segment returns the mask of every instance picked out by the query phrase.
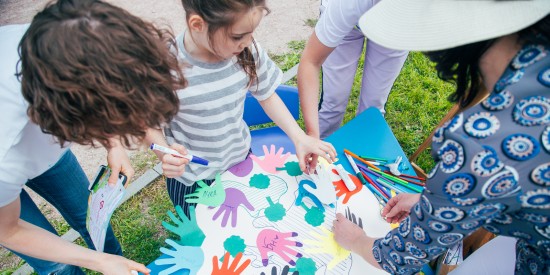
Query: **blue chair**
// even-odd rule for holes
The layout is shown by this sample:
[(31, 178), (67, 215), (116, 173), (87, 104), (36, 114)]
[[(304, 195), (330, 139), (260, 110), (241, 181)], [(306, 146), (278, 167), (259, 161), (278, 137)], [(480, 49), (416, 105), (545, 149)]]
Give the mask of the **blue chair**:
[[(251, 130), (251, 148), (253, 153), (259, 155), (263, 155), (262, 145), (267, 145), (274, 144), (278, 147), (284, 147), (284, 152), (290, 152), (295, 155), (295, 148), (292, 142), (282, 130), (277, 125), (265, 128)], [(249, 127), (256, 126), (272, 122), (256, 99), (248, 92), (245, 102), (243, 118)], [(280, 85), (276, 90), (276, 92), (285, 104), (294, 118), (297, 120), (299, 119), (299, 100), (298, 91), (296, 87), (284, 85)]]

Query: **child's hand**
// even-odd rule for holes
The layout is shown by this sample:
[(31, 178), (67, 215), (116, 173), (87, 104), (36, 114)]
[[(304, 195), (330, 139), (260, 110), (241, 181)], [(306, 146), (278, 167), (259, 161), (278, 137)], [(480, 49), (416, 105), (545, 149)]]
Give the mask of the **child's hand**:
[[(185, 158), (179, 157), (169, 154), (164, 154), (159, 157), (162, 163), (163, 174), (169, 178), (176, 178), (182, 176), (185, 171), (185, 167), (189, 162), (189, 160)], [(183, 155), (189, 154), (187, 150), (183, 145), (178, 144), (174, 144), (168, 147), (177, 151)]]
[(325, 158), (329, 163), (336, 161), (336, 151), (334, 147), (329, 143), (313, 137), (309, 136), (304, 133), (295, 143), (296, 151), (297, 156), (299, 161), (300, 169), (307, 174), (312, 173), (317, 165), (317, 160), (318, 156)]

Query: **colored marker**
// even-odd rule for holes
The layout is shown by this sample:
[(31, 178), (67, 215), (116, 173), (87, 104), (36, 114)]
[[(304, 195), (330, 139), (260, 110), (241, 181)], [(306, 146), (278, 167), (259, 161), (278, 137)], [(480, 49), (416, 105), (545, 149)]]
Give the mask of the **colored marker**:
[(346, 153), (345, 154), (345, 155), (357, 176), (363, 185), (365, 185), (375, 196), (379, 201), (381, 204), (385, 205), (387, 201), (387, 199), (369, 184), (357, 166), (354, 160), (351, 156)]
[(370, 167), (376, 170), (381, 170), (381, 169), (373, 165), (361, 158), (357, 156), (357, 155), (346, 149), (344, 149), (345, 154), (346, 154), (354, 158)]
[(203, 165), (208, 166), (208, 160), (195, 156), (191, 154), (183, 155), (178, 152), (175, 150), (153, 143), (152, 143), (150, 147), (151, 150), (154, 150), (179, 157), (185, 158), (189, 160), (191, 162)]
[(389, 160), (387, 159), (375, 157), (366, 156), (362, 156), (360, 155), (359, 157), (366, 160), (375, 160), (379, 161), (388, 162)]
[(335, 165), (334, 167), (337, 172), (342, 179), (345, 185), (349, 191), (354, 191), (356, 188), (355, 184), (349, 177), (347, 173), (341, 164), (337, 164), (339, 165)]

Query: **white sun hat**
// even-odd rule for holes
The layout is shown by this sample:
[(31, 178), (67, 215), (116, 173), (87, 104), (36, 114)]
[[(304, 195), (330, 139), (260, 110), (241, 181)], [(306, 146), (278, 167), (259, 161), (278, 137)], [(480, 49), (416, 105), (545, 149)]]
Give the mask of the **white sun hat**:
[(402, 50), (431, 51), (445, 49), (498, 37), (513, 33), (523, 29), (535, 23), (550, 13), (550, 0), (497, 1), (493, 0), (382, 0), (360, 18), (359, 26), (367, 38), (387, 48)]

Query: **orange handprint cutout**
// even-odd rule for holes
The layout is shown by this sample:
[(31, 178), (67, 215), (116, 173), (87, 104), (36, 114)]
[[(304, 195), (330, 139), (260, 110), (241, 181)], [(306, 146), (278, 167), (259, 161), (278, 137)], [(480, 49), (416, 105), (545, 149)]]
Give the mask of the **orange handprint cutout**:
[[(340, 197), (344, 196), (343, 200), (343, 204), (347, 204), (347, 203), (352, 196), (360, 192), (363, 186), (361, 182), (357, 177), (350, 174), (348, 175), (355, 185), (356, 186), (355, 190), (351, 191), (347, 188), (343, 180), (341, 179), (337, 181), (333, 181), (333, 185), (335, 186), (336, 196)], [(337, 175), (338, 175), (337, 171), (333, 168), (332, 172)]]
[(238, 253), (233, 261), (229, 267), (229, 260), (231, 256), (229, 252), (226, 252), (223, 258), (224, 258), (221, 267), (218, 264), (219, 261), (217, 255), (212, 258), (213, 267), (211, 275), (239, 275), (247, 268), (251, 261), (250, 259), (245, 260), (239, 267), (238, 265), (242, 257), (242, 253)]

